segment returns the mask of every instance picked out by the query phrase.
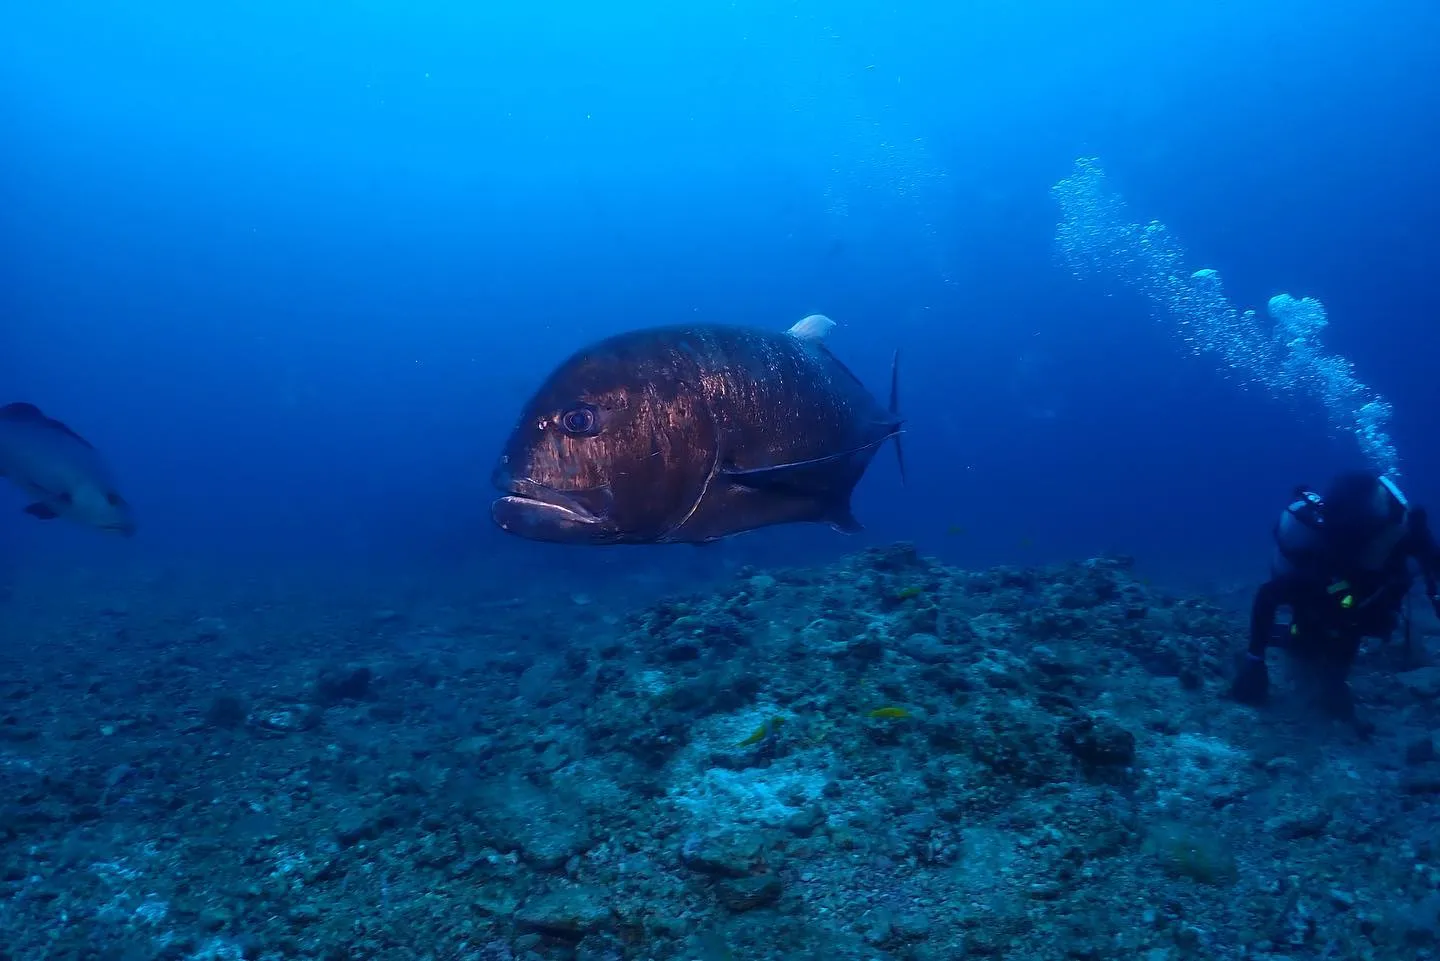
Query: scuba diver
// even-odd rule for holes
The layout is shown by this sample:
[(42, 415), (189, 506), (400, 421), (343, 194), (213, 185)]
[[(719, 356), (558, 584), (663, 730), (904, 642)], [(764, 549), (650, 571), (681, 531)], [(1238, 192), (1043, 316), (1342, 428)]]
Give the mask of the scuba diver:
[(1285, 648), (1318, 685), (1321, 707), (1337, 717), (1352, 722), (1363, 735), (1372, 732), (1374, 726), (1357, 718), (1347, 678), (1364, 637), (1389, 640), (1404, 615), (1408, 643), (1409, 625), (1405, 604), (1413, 583), (1412, 558), (1419, 567), (1431, 603), (1440, 617), (1436, 580), (1440, 575), (1440, 550), (1429, 530), (1424, 507), (1410, 504), (1393, 479), (1371, 471), (1354, 471), (1337, 476), (1322, 495), (1300, 487), (1273, 530), (1277, 549), (1270, 579), (1258, 588), (1252, 605), (1249, 646), (1240, 656), (1230, 695), (1238, 701), (1258, 706), (1267, 699), (1269, 683), (1265, 654), (1270, 645)]

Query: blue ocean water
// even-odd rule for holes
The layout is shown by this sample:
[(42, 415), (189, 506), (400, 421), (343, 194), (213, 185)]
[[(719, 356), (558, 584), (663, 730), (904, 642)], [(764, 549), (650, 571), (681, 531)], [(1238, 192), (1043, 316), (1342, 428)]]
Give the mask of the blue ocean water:
[[(1393, 470), (1416, 501), (1440, 499), (1435, 270), (1440, 204), (1432, 160), (1440, 139), (1439, 6), (1426, 0), (1201, 2), (733, 2), (516, 5), (272, 0), (236, 5), (56, 0), (0, 10), (0, 402), (31, 401), (103, 450), (139, 520), (133, 539), (24, 516), (25, 496), (0, 484), (0, 583), (104, 586), (141, 575), (197, 584), (266, 583), (322, 606), (326, 590), (364, 593), (381, 583), (437, 606), (452, 598), (580, 598), (708, 583), (745, 566), (820, 562), (901, 540), (961, 568), (1056, 563), (1121, 552), (1161, 583), (1247, 586), (1266, 574), (1272, 523), (1295, 487), (1365, 463)], [(510, 538), (490, 522), (490, 472), (523, 401), (552, 367), (584, 343), (639, 326), (696, 321), (783, 328), (816, 311), (837, 320), (830, 347), (882, 398), (897, 349), (908, 479), (883, 448), (855, 494), (862, 533), (847, 537), (820, 525), (771, 528), (709, 547), (567, 548)], [(1277, 296), (1315, 300), (1289, 328), (1266, 312)]]
[[(1426, 65), (1437, 19), (1432, 5), (1267, 3), (1245, 6), (1122, 3), (893, 6), (866, 3), (555, 6), (529, 11), (450, 4), (258, 4), (226, 12), (175, 4), (54, 4), (9, 10), (3, 34), (4, 384), (78, 429), (109, 454), (143, 520), (144, 537), (118, 546), (2, 512), (7, 552), (59, 551), (91, 560), (182, 553), (216, 562), (279, 555), (343, 564), (361, 557), (429, 567), (463, 554), (529, 563), (647, 565), (653, 556), (600, 561), (512, 543), (487, 526), (488, 467), (522, 399), (549, 367), (587, 339), (641, 325), (696, 319), (782, 327), (815, 310), (839, 321), (833, 349), (880, 391), (891, 349), (900, 349), (912, 479), (903, 491), (887, 454), (863, 482), (856, 509), (875, 543), (902, 537), (969, 564), (1124, 550), (1173, 572), (1252, 571), (1278, 500), (1360, 455), (1311, 400), (1240, 392), (1219, 359), (1189, 356), (1170, 319), (1153, 319), (1143, 296), (1076, 280), (1056, 252), (1054, 184), (1079, 156), (1096, 157), (1140, 221), (1163, 220), (1199, 267), (1217, 268), (1238, 307), (1260, 307), (1277, 292), (1320, 298), (1331, 316), (1325, 342), (1390, 401), (1405, 473), (1420, 493), (1434, 482), (1429, 274), (1438, 201), (1428, 169), (1440, 89)], [(787, 529), (755, 535), (735, 549), (769, 554), (841, 549), (829, 532)]]

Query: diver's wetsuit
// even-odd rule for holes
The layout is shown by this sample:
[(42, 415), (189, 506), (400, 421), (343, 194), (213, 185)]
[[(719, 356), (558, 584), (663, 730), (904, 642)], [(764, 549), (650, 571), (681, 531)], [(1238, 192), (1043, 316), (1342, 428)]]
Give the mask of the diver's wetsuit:
[(1345, 682), (1363, 637), (1389, 638), (1395, 629), (1402, 605), (1414, 580), (1408, 561), (1417, 560), (1433, 603), (1436, 596), (1436, 579), (1440, 574), (1440, 547), (1430, 532), (1422, 510), (1411, 514), (1406, 532), (1377, 570), (1347, 574), (1343, 573), (1344, 561), (1327, 563), (1321, 558), (1306, 559), (1287, 572), (1278, 573), (1258, 588), (1252, 606), (1248, 655), (1263, 660), (1267, 648), (1274, 642), (1278, 609), (1288, 606), (1294, 615), (1289, 635), (1280, 637), (1278, 645), (1312, 662), (1332, 684)]

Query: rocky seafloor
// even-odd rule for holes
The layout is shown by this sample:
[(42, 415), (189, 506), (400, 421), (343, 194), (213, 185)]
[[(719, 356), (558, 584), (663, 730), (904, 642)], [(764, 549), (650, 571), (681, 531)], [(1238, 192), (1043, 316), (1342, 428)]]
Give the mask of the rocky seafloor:
[(1440, 722), (1440, 670), (1397, 645), (1367, 651), (1353, 682), (1378, 731), (1369, 739), (1316, 715), (1275, 665), (1276, 702), (1257, 712), (1224, 697), (1243, 619), (1208, 602), (1152, 589), (1118, 557), (1041, 569), (952, 570), (897, 544), (816, 569), (742, 572), (721, 589), (618, 611), (603, 603), (380, 611), (309, 604), (302, 619), (282, 601), (245, 596), (164, 606), (76, 603), (67, 621), (13, 619), (0, 660), (0, 959), (472, 959), (476, 961), (857, 959), (1419, 959), (1440, 957), (1440, 768), (1431, 734)]

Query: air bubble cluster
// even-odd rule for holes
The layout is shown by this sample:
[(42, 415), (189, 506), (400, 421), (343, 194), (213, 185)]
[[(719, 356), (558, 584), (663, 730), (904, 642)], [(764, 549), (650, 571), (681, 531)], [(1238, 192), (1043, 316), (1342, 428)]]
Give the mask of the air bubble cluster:
[(1081, 158), (1070, 175), (1051, 188), (1063, 214), (1057, 230), (1057, 245), (1070, 270), (1081, 279), (1113, 279), (1136, 291), (1150, 303), (1157, 317), (1173, 324), (1179, 335), (1195, 353), (1219, 356), (1224, 373), (1279, 397), (1304, 398), (1318, 403), (1335, 429), (1353, 435), (1366, 458), (1382, 473), (1398, 474), (1399, 455), (1387, 429), (1393, 409), (1378, 393), (1357, 378), (1352, 361), (1327, 351), (1320, 336), (1329, 322), (1322, 302), (1313, 298), (1296, 298), (1283, 293), (1269, 299), (1263, 319), (1255, 310), (1238, 310), (1225, 296), (1220, 275), (1215, 269), (1187, 269), (1183, 248), (1162, 222), (1135, 223), (1124, 200), (1110, 185), (1095, 158)]

